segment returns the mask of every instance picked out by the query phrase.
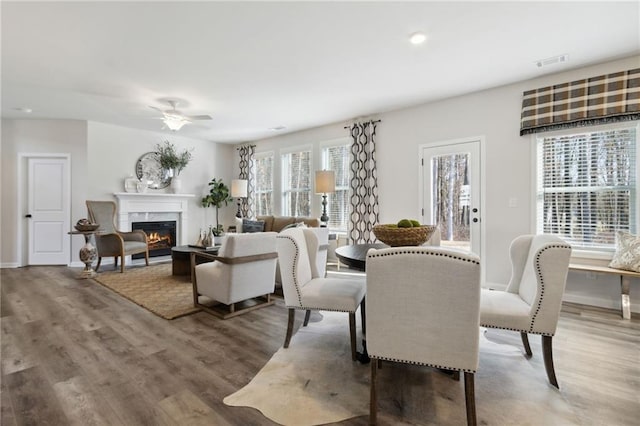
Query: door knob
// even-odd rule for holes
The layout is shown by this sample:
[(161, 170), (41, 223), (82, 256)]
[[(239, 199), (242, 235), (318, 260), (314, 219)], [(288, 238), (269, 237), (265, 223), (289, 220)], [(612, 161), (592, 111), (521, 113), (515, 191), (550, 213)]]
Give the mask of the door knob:
[(32, 215), (31, 214), (27, 214), (26, 213), (25, 218), (32, 218)]
[(476, 223), (480, 220), (477, 218), (473, 218), (473, 222)]
[(472, 211), (473, 213), (477, 213), (478, 211), (478, 209), (477, 208), (473, 208)]

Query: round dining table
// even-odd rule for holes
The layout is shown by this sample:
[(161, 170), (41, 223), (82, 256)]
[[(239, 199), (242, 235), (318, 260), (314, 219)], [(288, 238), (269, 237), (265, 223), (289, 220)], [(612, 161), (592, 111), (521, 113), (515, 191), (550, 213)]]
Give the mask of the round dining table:
[(377, 249), (388, 248), (388, 245), (380, 243), (373, 244), (357, 244), (340, 246), (335, 249), (335, 253), (340, 262), (352, 268), (362, 271), (366, 271), (366, 260), (367, 252), (371, 249)]

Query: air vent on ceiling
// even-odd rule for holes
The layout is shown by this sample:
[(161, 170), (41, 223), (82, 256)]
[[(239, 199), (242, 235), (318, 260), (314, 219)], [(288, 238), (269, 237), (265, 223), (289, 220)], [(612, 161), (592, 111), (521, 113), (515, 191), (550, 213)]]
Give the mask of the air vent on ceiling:
[(559, 63), (563, 63), (568, 62), (568, 54), (562, 54), (564, 55), (560, 55), (536, 61), (536, 66), (540, 68)]

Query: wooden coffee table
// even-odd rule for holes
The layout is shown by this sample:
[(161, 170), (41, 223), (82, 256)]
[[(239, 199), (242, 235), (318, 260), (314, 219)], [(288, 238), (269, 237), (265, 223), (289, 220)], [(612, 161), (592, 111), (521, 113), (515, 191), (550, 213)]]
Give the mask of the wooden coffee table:
[[(188, 246), (184, 245), (185, 246), (176, 246), (171, 249), (172, 253), (172, 275), (191, 275), (191, 253), (198, 252), (202, 252), (212, 254), (218, 254), (219, 246), (207, 249)], [(197, 264), (209, 261), (201, 257), (196, 260)]]

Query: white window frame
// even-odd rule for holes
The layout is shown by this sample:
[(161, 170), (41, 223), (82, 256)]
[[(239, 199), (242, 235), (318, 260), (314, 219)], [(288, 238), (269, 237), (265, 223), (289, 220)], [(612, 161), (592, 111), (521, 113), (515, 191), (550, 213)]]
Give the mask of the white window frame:
[[(309, 211), (307, 216), (313, 216), (313, 186), (314, 182), (313, 169), (314, 165), (313, 158), (313, 145), (303, 145), (284, 149), (281, 149), (279, 153), (280, 157), (280, 169), (281, 183), (280, 190), (281, 210), (281, 214), (285, 216), (293, 216), (294, 213), (288, 211), (288, 207), (286, 201), (286, 196), (288, 192), (308, 192), (310, 201), (309, 206)], [(286, 183), (287, 182), (288, 166), (284, 164), (284, 156), (296, 152), (309, 152), (309, 188), (299, 189), (288, 189)]]
[[(271, 191), (260, 190), (258, 187), (257, 170), (257, 164), (256, 167), (256, 173), (253, 178), (255, 179), (254, 186), (255, 190), (254, 201), (256, 208), (256, 215), (274, 215), (276, 201), (275, 196), (276, 192), (274, 187), (275, 181), (274, 175), (275, 175), (277, 166), (276, 159), (274, 151), (265, 151), (261, 152), (255, 153), (255, 157), (256, 162), (260, 159), (270, 157), (272, 157), (273, 164), (272, 169), (272, 173), (270, 177), (271, 181)], [(260, 194), (271, 192), (272, 211), (268, 212), (258, 212), (258, 205), (259, 207), (258, 199)]]
[[(594, 126), (571, 128), (556, 131), (546, 132), (531, 135), (531, 156), (532, 160), (531, 181), (531, 223), (530, 227), (532, 233), (537, 233), (538, 229), (538, 219), (537, 215), (538, 209), (538, 190), (537, 186), (538, 180), (538, 139), (548, 137), (558, 137), (583, 132), (595, 132), (631, 128), (635, 128), (636, 134), (636, 193), (640, 185), (640, 122), (636, 121), (625, 122)], [(593, 248), (575, 247), (572, 251), (572, 258), (604, 260), (610, 260), (613, 256), (615, 248)], [(636, 195), (635, 204), (635, 227), (636, 231), (640, 231), (640, 197)]]
[[(323, 170), (330, 170), (328, 167), (328, 163), (327, 150), (333, 147), (341, 147), (346, 146), (348, 149), (348, 153), (350, 153), (349, 148), (351, 144), (351, 138), (347, 137), (324, 142), (320, 144), (321, 168)], [(347, 205), (347, 217), (341, 227), (337, 228), (330, 227), (330, 230), (345, 234), (348, 230), (349, 212), (350, 208), (348, 203)], [(338, 187), (336, 181), (336, 192), (340, 190), (347, 192), (347, 198), (350, 193), (350, 185), (348, 184), (343, 187)], [(349, 166), (346, 171), (349, 175), (349, 182), (351, 172)], [(331, 199), (331, 195), (330, 193), (328, 198)]]

